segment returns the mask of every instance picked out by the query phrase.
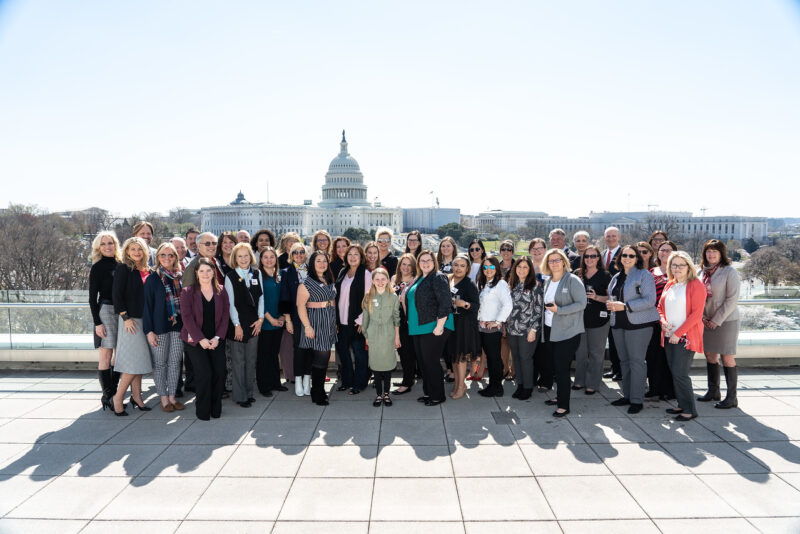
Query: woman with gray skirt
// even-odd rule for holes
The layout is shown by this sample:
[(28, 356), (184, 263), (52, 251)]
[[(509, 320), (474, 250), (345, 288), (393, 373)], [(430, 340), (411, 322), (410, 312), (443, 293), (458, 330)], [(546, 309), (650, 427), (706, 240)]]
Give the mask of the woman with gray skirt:
[(639, 413), (643, 408), (643, 401), (646, 388), (646, 353), (653, 329), (660, 319), (655, 304), (656, 289), (653, 276), (645, 267), (644, 261), (637, 247), (628, 245), (621, 248), (616, 260), (617, 272), (612, 279), (608, 289), (609, 299), (606, 304), (608, 311), (613, 312), (610, 320), (612, 334), (621, 364), (623, 397), (612, 402), (616, 406), (629, 406), (628, 413), (633, 414)]
[(689, 374), (695, 352), (703, 352), (703, 326), (702, 319), (706, 295), (705, 287), (697, 278), (696, 269), (689, 255), (682, 251), (676, 251), (669, 256), (666, 265), (669, 276), (658, 305), (662, 333), (661, 343), (665, 350), (667, 362), (671, 371), (672, 380), (679, 408), (669, 408), (665, 412), (675, 415), (675, 419), (681, 421), (691, 420), (697, 416), (691, 381)]
[(118, 325), (118, 335), (114, 367), (121, 375), (120, 384), (113, 399), (115, 416), (128, 416), (123, 402), (126, 389), (131, 386), (131, 405), (143, 411), (151, 410), (143, 402), (141, 394), (142, 375), (152, 371), (150, 350), (144, 333), (142, 320), (144, 304), (144, 284), (151, 273), (148, 264), (149, 249), (145, 241), (137, 237), (132, 237), (125, 241), (122, 248), (122, 262), (116, 267), (112, 292), (115, 312), (119, 316)]
[(184, 409), (184, 404), (176, 400), (175, 395), (180, 374), (183, 351), (183, 345), (180, 335), (182, 324), (180, 304), (181, 280), (181, 271), (177, 251), (171, 243), (164, 243), (156, 250), (156, 269), (144, 284), (144, 297), (143, 326), (150, 348), (153, 364), (153, 377), (157, 392), (161, 399), (161, 408), (165, 413)]
[(249, 408), (255, 401), (254, 393), (256, 377), (256, 365), (258, 354), (258, 335), (260, 334), (264, 316), (263, 281), (261, 274), (256, 267), (256, 259), (248, 243), (240, 243), (234, 246), (231, 255), (235, 269), (226, 275), (224, 285), (229, 301), (229, 311), (230, 321), (226, 337), (231, 357), (232, 385), (232, 397), (234, 402), (245, 408)]
[(585, 330), (580, 339), (580, 343), (576, 352), (575, 375), (573, 390), (583, 389), (586, 395), (593, 395), (602, 383), (602, 373), (605, 350), (609, 329), (609, 313), (605, 305), (608, 298), (607, 290), (611, 277), (601, 260), (602, 252), (595, 245), (588, 245), (580, 258), (580, 267), (576, 275), (580, 277), (586, 290), (587, 298), (587, 305), (583, 316)]
[(737, 392), (737, 384), (738, 376), (735, 359), (739, 330), (739, 319), (738, 303), (741, 281), (738, 273), (728, 258), (725, 243), (716, 239), (710, 239), (703, 247), (701, 263), (702, 271), (701, 280), (705, 286), (707, 295), (703, 317), (704, 331), (703, 345), (707, 361), (708, 391), (696, 400), (704, 402), (720, 399), (720, 357), (721, 357), (727, 384), (726, 398), (721, 402), (716, 403), (715, 407), (721, 409), (738, 407)]
[(538, 324), (543, 310), (543, 294), (541, 285), (537, 281), (533, 265), (529, 257), (520, 257), (510, 269), (508, 282), (511, 289), (512, 311), (506, 322), (505, 328), (513, 359), (513, 366), (516, 371), (517, 390), (511, 396), (521, 400), (530, 399), (534, 387), (533, 364), (533, 356), (536, 348)]
[(94, 324), (95, 347), (99, 349), (98, 376), (102, 392), (101, 401), (104, 411), (107, 407), (113, 410), (112, 398), (116, 392), (120, 374), (113, 371), (111, 367), (112, 358), (117, 338), (117, 318), (114, 313), (112, 297), (114, 274), (120, 258), (120, 248), (118, 239), (113, 232), (105, 231), (100, 233), (93, 239), (91, 257), (92, 265), (89, 277), (89, 304)]

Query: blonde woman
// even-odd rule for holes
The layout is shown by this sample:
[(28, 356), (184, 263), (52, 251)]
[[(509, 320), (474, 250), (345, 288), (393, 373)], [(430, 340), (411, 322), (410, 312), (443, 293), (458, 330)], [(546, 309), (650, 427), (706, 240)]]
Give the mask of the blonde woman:
[(389, 394), (391, 374), (396, 365), (396, 351), (401, 345), (399, 329), (400, 325), (399, 299), (389, 286), (390, 278), (387, 269), (379, 267), (372, 274), (372, 285), (362, 301), (362, 331), (369, 345), (368, 356), (369, 366), (373, 373), (376, 390), (376, 398), (372, 405), (378, 407), (382, 404), (389, 407), (393, 404)]
[(279, 270), (287, 268), (291, 263), (291, 250), (293, 245), (297, 243), (301, 243), (301, 237), (295, 232), (288, 232), (282, 235), (278, 249), (279, 254), (278, 259)]
[(418, 367), (417, 356), (413, 341), (409, 334), (408, 313), (405, 297), (406, 292), (416, 279), (416, 257), (412, 254), (408, 253), (401, 256), (398, 263), (398, 269), (392, 280), (392, 287), (400, 302), (400, 337), (401, 345), (398, 351), (403, 372), (403, 379), (398, 388), (392, 394), (401, 395), (410, 392), (415, 382), (415, 374)]
[(117, 319), (114, 313), (112, 297), (114, 274), (121, 257), (119, 242), (114, 232), (105, 231), (98, 234), (93, 241), (91, 256), (92, 265), (89, 277), (89, 304), (95, 328), (95, 347), (99, 349), (98, 376), (102, 392), (101, 402), (104, 411), (107, 408), (113, 410), (112, 398), (116, 392), (120, 374), (111, 370), (111, 362), (117, 339)]
[(143, 238), (131, 237), (123, 244), (121, 262), (115, 270), (112, 292), (115, 312), (119, 317), (118, 324), (118, 336), (114, 366), (121, 374), (120, 385), (113, 399), (115, 416), (128, 416), (123, 403), (125, 392), (131, 386), (131, 406), (149, 412), (142, 399), (141, 388), (142, 375), (152, 372), (150, 351), (143, 329), (144, 285), (151, 272), (148, 266), (149, 249)]
[(370, 242), (365, 245), (364, 250), (366, 261), (366, 268), (370, 273), (376, 269), (381, 266), (380, 259), (380, 251), (376, 242)]
[(397, 267), (398, 260), (391, 252), (391, 244), (393, 237), (393, 233), (389, 228), (381, 227), (376, 232), (376, 240), (379, 250), (379, 264), (388, 272), (390, 277), (395, 275)]
[(153, 273), (144, 284), (144, 301), (143, 328), (149, 344), (153, 365), (153, 377), (157, 392), (161, 399), (161, 411), (168, 412), (184, 409), (184, 405), (175, 399), (175, 395), (180, 375), (183, 352), (183, 344), (180, 338), (180, 332), (183, 324), (181, 314), (180, 300), (181, 284), (181, 270), (177, 251), (171, 243), (164, 243), (156, 251), (156, 267)]
[(264, 319), (263, 280), (260, 272), (256, 267), (256, 259), (248, 243), (239, 243), (232, 249), (231, 262), (236, 268), (227, 274), (224, 285), (229, 301), (230, 322), (226, 338), (231, 356), (232, 384), (232, 398), (240, 407), (249, 408), (255, 401), (254, 390), (258, 349), (258, 339)]

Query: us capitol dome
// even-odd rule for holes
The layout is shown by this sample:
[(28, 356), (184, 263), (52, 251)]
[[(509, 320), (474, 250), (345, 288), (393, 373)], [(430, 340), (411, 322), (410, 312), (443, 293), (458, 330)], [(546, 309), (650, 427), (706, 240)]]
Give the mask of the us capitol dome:
[(334, 236), (343, 234), (347, 228), (362, 228), (372, 231), (380, 227), (388, 227), (397, 235), (403, 227), (403, 212), (401, 208), (382, 207), (380, 203), (371, 203), (367, 196), (367, 188), (358, 162), (349, 154), (345, 131), (342, 131), (339, 154), (330, 162), (321, 191), (321, 200), (316, 207), (307, 199), (303, 205), (277, 204), (268, 202), (248, 202), (241, 190), (231, 203), (225, 206), (205, 207), (201, 209), (201, 231), (209, 231), (218, 235), (224, 231), (246, 230), (252, 234), (260, 228), (268, 228), (279, 234), (294, 231), (306, 237), (323, 228)]

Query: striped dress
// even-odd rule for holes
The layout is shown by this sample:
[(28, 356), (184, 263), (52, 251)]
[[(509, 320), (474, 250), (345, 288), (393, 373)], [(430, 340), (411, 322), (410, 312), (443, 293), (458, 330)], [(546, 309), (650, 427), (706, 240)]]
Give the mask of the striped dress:
[[(309, 322), (314, 331), (314, 339), (308, 339), (305, 335), (305, 328), (301, 329), (301, 339), (298, 347), (318, 351), (330, 351), (336, 340), (336, 307), (334, 305), (324, 308), (307, 308)], [(322, 302), (335, 300), (336, 294), (335, 286), (318, 282), (309, 276), (302, 282), (309, 294), (308, 302)]]

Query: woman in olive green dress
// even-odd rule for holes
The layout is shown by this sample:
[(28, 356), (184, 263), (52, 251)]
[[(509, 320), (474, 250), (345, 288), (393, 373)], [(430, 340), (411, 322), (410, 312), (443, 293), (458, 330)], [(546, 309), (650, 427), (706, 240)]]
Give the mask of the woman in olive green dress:
[(392, 401), (389, 395), (391, 375), (396, 366), (396, 349), (400, 347), (399, 324), (400, 326), (399, 300), (396, 294), (389, 288), (389, 274), (384, 268), (380, 267), (372, 271), (372, 284), (362, 303), (363, 312), (361, 329), (368, 343), (368, 356), (369, 366), (373, 373), (376, 390), (376, 398), (372, 406), (379, 407), (382, 403), (386, 406), (392, 406)]

